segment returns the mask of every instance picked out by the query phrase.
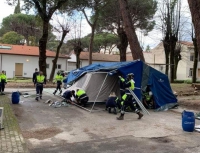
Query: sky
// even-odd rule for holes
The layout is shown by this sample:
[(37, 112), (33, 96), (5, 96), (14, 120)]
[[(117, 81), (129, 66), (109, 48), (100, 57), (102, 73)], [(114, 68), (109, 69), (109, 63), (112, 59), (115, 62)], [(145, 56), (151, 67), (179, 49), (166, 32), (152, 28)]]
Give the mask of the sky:
[[(143, 36), (140, 31), (137, 31), (138, 38), (140, 42), (141, 42), (145, 49), (148, 44), (151, 47), (149, 48), (154, 48), (157, 44), (161, 42), (162, 38), (162, 33), (158, 30), (154, 29), (153, 31), (149, 32), (148, 36)], [(0, 0), (0, 11), (1, 9), (0, 18), (0, 23), (2, 23), (2, 19), (7, 16), (8, 16), (14, 12), (14, 6), (8, 6), (10, 5), (6, 4), (6, 0)], [(83, 19), (82, 22), (82, 32), (81, 36), (84, 36), (90, 33), (91, 29), (89, 25), (87, 23), (85, 19)], [(182, 1), (183, 9), (183, 13), (185, 17), (190, 16), (188, 11), (185, 11), (188, 6), (187, 1), (188, 0), (184, 0)], [(67, 36), (67, 40), (68, 39), (72, 38), (72, 34), (69, 33)], [(189, 41), (189, 39), (187, 39), (187, 37), (181, 39), (185, 39)]]

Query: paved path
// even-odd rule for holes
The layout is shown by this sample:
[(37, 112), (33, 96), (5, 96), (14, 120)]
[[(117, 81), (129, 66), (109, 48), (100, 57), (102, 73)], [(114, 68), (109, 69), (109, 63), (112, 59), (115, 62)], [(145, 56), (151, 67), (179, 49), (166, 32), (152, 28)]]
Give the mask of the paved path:
[(4, 107), (4, 114), (3, 125), (4, 129), (2, 130), (0, 130), (0, 153), (24, 153), (29, 152), (26, 150), (26, 146), (23, 138), (21, 134), (18, 122), (15, 116), (11, 107), (11, 103), (9, 98), (7, 97), (9, 96), (0, 96), (0, 107)]

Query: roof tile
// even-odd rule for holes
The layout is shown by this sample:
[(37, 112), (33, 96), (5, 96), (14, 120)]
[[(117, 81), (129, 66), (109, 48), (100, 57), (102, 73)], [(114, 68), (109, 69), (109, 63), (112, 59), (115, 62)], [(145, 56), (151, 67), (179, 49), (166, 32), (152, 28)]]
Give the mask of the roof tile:
[[(20, 55), (35, 56), (39, 56), (39, 47), (35, 46), (31, 46), (19, 45), (12, 45), (4, 44), (0, 44), (0, 54), (5, 54)], [(46, 56), (49, 57), (55, 57), (56, 53), (52, 51), (46, 50)], [(68, 56), (60, 54), (59, 57), (62, 58), (71, 58)], [(9, 48), (10, 46), (10, 50)]]

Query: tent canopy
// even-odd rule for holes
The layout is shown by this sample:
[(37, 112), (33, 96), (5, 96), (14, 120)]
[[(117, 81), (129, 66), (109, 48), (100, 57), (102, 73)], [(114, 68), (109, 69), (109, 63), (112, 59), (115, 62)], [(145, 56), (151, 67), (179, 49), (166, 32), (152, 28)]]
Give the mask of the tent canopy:
[[(119, 75), (125, 78), (129, 73), (134, 73), (135, 88), (134, 92), (140, 100), (142, 96), (142, 90), (149, 84), (152, 91), (157, 108), (164, 109), (173, 106), (178, 102), (172, 91), (170, 85), (168, 78), (166, 75), (147, 65), (139, 60), (129, 62), (114, 62), (96, 63), (86, 66), (76, 70), (71, 71), (65, 81), (68, 84), (76, 84), (83, 85), (87, 93), (89, 97), (93, 97), (100, 93), (100, 99), (91, 98), (94, 100), (99, 101), (103, 99), (107, 99), (109, 94), (111, 94), (107, 92), (115, 91), (119, 88), (117, 79)], [(89, 76), (85, 76), (85, 74), (94, 74)], [(94, 86), (95, 88), (90, 87)], [(105, 97), (101, 96), (104, 95)]]

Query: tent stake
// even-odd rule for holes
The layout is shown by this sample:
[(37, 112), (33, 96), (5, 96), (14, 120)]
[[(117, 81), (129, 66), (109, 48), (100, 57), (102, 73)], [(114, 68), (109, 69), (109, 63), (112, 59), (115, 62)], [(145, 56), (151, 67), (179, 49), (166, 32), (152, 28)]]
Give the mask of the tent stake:
[(99, 95), (103, 87), (108, 75), (108, 72), (105, 78), (99, 91), (97, 95), (93, 105), (90, 111), (90, 113), (91, 113), (93, 109)]

